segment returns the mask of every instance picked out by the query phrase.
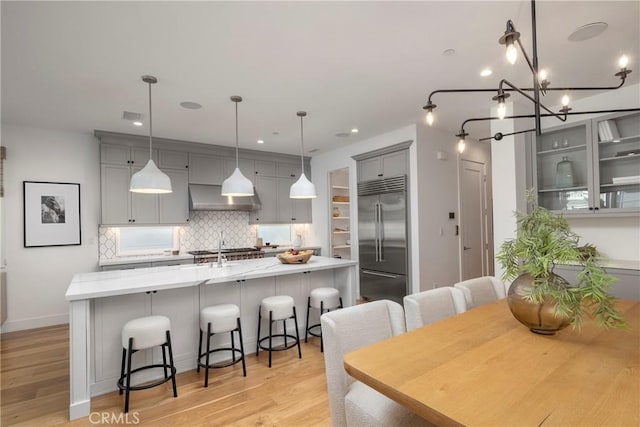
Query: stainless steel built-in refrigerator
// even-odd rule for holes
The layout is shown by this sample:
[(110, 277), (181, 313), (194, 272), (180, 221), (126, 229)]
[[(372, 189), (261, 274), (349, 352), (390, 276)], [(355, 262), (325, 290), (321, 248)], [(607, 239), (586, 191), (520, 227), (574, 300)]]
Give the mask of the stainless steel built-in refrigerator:
[(407, 293), (408, 284), (407, 279), (408, 262), (407, 257), (407, 208), (406, 175), (362, 182), (358, 186), (358, 223), (359, 243), (360, 295), (367, 300), (389, 299), (402, 304), (402, 299)]

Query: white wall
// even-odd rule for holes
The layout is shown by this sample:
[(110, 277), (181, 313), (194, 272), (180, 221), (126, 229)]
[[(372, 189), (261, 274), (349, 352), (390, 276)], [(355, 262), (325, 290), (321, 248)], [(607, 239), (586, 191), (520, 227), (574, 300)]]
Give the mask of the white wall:
[[(64, 295), (74, 273), (96, 271), (98, 258), (98, 223), (100, 216), (99, 156), (98, 141), (90, 134), (81, 134), (49, 129), (21, 127), (3, 124), (1, 136), (7, 151), (7, 159), (5, 163), (5, 189), (6, 249), (8, 292), (8, 319), (2, 328), (3, 332), (39, 327), (68, 322), (68, 304), (65, 300)], [(56, 247), (23, 248), (23, 182), (27, 181), (69, 182), (80, 184), (81, 204), (81, 245)]]
[[(308, 235), (306, 244), (321, 245), (323, 255), (332, 256), (329, 237), (330, 230), (329, 219), (330, 215), (329, 186), (329, 172), (336, 169), (349, 168), (350, 190), (350, 199), (352, 203), (350, 225), (352, 242), (358, 242), (357, 230), (358, 226), (357, 215), (357, 165), (352, 156), (372, 151), (412, 139), (414, 142), (409, 149), (410, 155), (410, 172), (409, 176), (410, 196), (412, 201), (418, 199), (417, 186), (417, 177), (414, 171), (418, 168), (415, 162), (416, 156), (416, 125), (411, 125), (325, 153), (316, 155), (311, 159), (312, 181), (316, 186), (318, 197), (312, 201), (313, 225)], [(415, 203), (410, 207), (412, 220), (409, 225), (414, 235), (418, 232), (417, 207)], [(414, 287), (418, 282), (418, 270), (417, 263), (411, 263), (411, 280)], [(411, 242), (412, 259), (419, 259), (418, 241), (414, 238)], [(358, 247), (354, 243), (351, 255), (353, 259), (358, 259)]]
[[(417, 177), (418, 191), (420, 263), (420, 290), (431, 289), (435, 287), (452, 285), (461, 279), (460, 262), (460, 236), (456, 234), (456, 228), (460, 223), (459, 200), (459, 159), (466, 159), (490, 165), (490, 146), (468, 139), (464, 153), (460, 155), (457, 150), (457, 138), (453, 134), (418, 123), (417, 161), (419, 165)], [(454, 212), (456, 219), (449, 219), (449, 212)], [(440, 152), (441, 159), (437, 159)]]

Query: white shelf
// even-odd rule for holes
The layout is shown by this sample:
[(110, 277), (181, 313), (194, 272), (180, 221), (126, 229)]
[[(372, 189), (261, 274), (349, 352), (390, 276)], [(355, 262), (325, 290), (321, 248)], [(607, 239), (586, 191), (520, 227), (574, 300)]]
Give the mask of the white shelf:
[(339, 186), (336, 185), (332, 186), (332, 189), (347, 190), (349, 190), (349, 187), (345, 186)]
[(350, 219), (350, 217), (341, 216), (339, 217), (332, 217), (332, 219), (337, 220), (341, 220)]
[(350, 231), (332, 231), (333, 234), (350, 234)]
[(332, 204), (339, 205), (350, 205), (350, 202), (340, 202), (332, 201)]
[(337, 245), (332, 247), (334, 249), (342, 249), (351, 248), (351, 245)]

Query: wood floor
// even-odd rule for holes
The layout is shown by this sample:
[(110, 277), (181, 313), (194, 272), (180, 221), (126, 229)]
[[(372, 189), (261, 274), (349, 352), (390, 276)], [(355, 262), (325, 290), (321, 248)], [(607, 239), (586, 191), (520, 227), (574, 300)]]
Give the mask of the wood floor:
[(295, 349), (273, 353), (273, 367), (269, 370), (267, 353), (261, 353), (257, 359), (254, 352), (247, 355), (247, 378), (243, 377), (241, 365), (210, 371), (209, 388), (203, 388), (203, 372), (190, 371), (177, 375), (178, 398), (173, 399), (170, 382), (149, 390), (132, 392), (128, 419), (122, 415), (123, 397), (114, 392), (92, 399), (92, 416), (68, 422), (69, 394), (69, 346), (67, 325), (50, 327), (2, 334), (0, 343), (1, 385), (1, 426), (35, 426), (117, 424), (160, 426), (325, 426), (331, 425), (323, 357), (319, 350), (319, 338), (314, 338), (302, 346), (303, 359), (298, 359)]

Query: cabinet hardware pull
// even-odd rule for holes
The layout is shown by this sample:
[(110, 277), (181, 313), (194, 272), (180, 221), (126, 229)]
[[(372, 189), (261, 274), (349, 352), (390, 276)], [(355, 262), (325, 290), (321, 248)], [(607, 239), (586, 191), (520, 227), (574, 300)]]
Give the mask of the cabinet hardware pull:
[(384, 174), (380, 173), (376, 176), (382, 177), (383, 175)]

